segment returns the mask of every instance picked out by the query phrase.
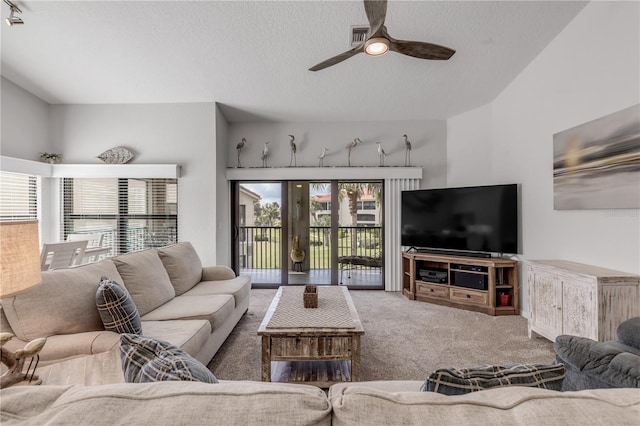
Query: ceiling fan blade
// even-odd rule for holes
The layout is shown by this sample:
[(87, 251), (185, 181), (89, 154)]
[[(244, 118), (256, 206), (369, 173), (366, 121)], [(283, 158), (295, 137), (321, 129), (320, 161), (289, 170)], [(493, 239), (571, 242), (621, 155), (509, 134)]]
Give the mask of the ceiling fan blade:
[(437, 60), (448, 60), (455, 52), (455, 50), (442, 46), (430, 43), (414, 41), (396, 40), (388, 36), (390, 43), (390, 50), (406, 55), (422, 59)]
[(364, 5), (366, 14), (369, 21), (370, 27), (370, 33), (369, 37), (375, 36), (378, 31), (383, 25), (386, 17), (387, 5), (387, 0), (364, 0)]
[(348, 59), (357, 54), (364, 51), (364, 43), (351, 49), (338, 55), (324, 61), (308, 69), (311, 71), (318, 71), (336, 64)]

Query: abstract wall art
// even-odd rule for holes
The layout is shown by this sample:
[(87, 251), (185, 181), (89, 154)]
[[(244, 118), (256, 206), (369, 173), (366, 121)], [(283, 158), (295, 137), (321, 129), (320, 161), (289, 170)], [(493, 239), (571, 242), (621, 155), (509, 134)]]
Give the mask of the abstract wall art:
[(640, 104), (639, 104), (555, 134), (553, 138), (553, 164), (554, 210), (599, 209), (631, 209), (640, 208)]

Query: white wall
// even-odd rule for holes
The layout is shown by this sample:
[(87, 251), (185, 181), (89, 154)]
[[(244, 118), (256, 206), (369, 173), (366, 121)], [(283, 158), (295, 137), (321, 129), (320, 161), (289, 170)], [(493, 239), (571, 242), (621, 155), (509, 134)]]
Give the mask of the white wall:
[(179, 183), (179, 240), (191, 242), (199, 253), (203, 264), (214, 264), (216, 260), (216, 148), (216, 108), (214, 103), (189, 103), (191, 104), (117, 105), (51, 105), (51, 136), (53, 148), (64, 154), (65, 162), (102, 164), (95, 156), (108, 149), (117, 146), (127, 147), (136, 153), (133, 163), (169, 163), (182, 165)]
[[(522, 259), (558, 258), (640, 274), (640, 210), (593, 210), (553, 211), (552, 160), (553, 134), (606, 115), (640, 102), (640, 4), (636, 2), (591, 2), (550, 44), (490, 105), (491, 133), (490, 143), (492, 171), (488, 182), (512, 182), (522, 184)], [(449, 120), (449, 133), (486, 133), (486, 123), (475, 120), (482, 112), (475, 111)], [(527, 283), (522, 279), (522, 308), (525, 316), (528, 310)], [(464, 153), (464, 141), (457, 140), (450, 153)], [(450, 166), (459, 161), (465, 165), (468, 159), (449, 156)], [(464, 125), (474, 126), (475, 130), (455, 128)], [(453, 173), (451, 179), (460, 179), (459, 174)], [(473, 141), (469, 139), (469, 149), (473, 149)]]
[(230, 143), (228, 133), (229, 124), (217, 104), (215, 110), (216, 116), (216, 182), (216, 218), (217, 222), (216, 227), (216, 237), (217, 251), (216, 264), (223, 265), (231, 265), (231, 244), (230, 237), (231, 233), (230, 190), (230, 184), (226, 179), (225, 170), (227, 166), (227, 161)]
[(49, 104), (3, 77), (0, 82), (1, 100), (1, 137), (0, 152), (4, 156), (26, 159), (36, 161), (40, 160), (39, 153), (53, 151), (50, 145), (49, 126)]
[[(447, 122), (447, 186), (452, 187), (482, 185), (492, 183), (492, 162), (493, 164), (491, 141), (491, 105), (489, 104), (450, 118)], [(498, 182), (502, 184), (511, 182)]]
[[(49, 131), (50, 125), (50, 105), (2, 76), (0, 82), (1, 104), (1, 126), (0, 155), (36, 161), (40, 160), (39, 152), (56, 152), (52, 145)], [(41, 237), (41, 242), (58, 241), (55, 232), (58, 215), (42, 215), (40, 226), (42, 232)], [(42, 195), (39, 201), (41, 206), (49, 206), (56, 202), (55, 192), (57, 181), (53, 179), (41, 179)]]
[(229, 127), (229, 140), (228, 165), (235, 168), (237, 164), (237, 153), (235, 146), (243, 137), (247, 139), (247, 144), (241, 153), (241, 163), (243, 167), (261, 167), (260, 155), (265, 141), (269, 141), (270, 156), (268, 160), (268, 167), (288, 167), (290, 160), (290, 147), (288, 133), (294, 135), (297, 146), (296, 158), (298, 167), (318, 166), (318, 157), (326, 146), (329, 150), (324, 160), (324, 166), (347, 166), (348, 152), (345, 148), (355, 137), (359, 137), (363, 142), (351, 152), (351, 166), (379, 166), (379, 160), (376, 142), (380, 140), (386, 153), (385, 166), (405, 166), (405, 152), (403, 134), (407, 134), (412, 144), (411, 165), (424, 167), (422, 186), (426, 188), (444, 187), (446, 183), (446, 151), (447, 135), (446, 122), (441, 120), (420, 121), (337, 122), (289, 122), (231, 123)]

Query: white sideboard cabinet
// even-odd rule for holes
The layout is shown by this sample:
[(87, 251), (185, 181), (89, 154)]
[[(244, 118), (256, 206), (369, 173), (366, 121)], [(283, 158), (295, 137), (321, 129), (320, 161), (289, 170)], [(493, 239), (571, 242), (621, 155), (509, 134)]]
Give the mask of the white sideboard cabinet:
[(584, 337), (600, 341), (616, 340), (616, 329), (621, 322), (629, 318), (640, 315), (640, 277), (636, 275), (563, 260), (538, 260), (525, 262), (525, 274), (528, 284), (530, 305), (528, 328), (530, 339), (535, 333), (553, 341), (559, 335), (566, 334)]

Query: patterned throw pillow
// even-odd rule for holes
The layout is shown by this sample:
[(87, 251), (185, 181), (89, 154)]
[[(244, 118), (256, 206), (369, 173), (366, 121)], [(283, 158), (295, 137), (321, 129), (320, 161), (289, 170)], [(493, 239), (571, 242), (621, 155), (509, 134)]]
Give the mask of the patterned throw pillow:
[(103, 323), (106, 330), (122, 333), (142, 334), (142, 329), (140, 316), (136, 306), (127, 290), (122, 286), (106, 277), (102, 277), (101, 281), (96, 293), (96, 305)]
[(565, 368), (563, 364), (547, 365), (526, 365), (519, 364), (503, 366), (483, 366), (461, 369), (438, 369), (431, 373), (421, 387), (421, 391), (436, 392), (447, 395), (459, 395), (495, 387), (514, 386), (520, 386), (535, 387), (560, 391), (565, 374)]
[(120, 339), (120, 355), (126, 383), (137, 383), (163, 381), (196, 381), (210, 383), (218, 383), (216, 377), (201, 363), (177, 347), (166, 342), (159, 340), (131, 334), (121, 334)]

